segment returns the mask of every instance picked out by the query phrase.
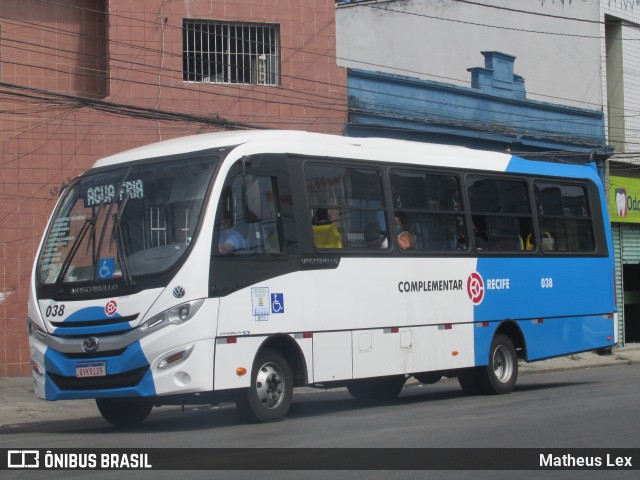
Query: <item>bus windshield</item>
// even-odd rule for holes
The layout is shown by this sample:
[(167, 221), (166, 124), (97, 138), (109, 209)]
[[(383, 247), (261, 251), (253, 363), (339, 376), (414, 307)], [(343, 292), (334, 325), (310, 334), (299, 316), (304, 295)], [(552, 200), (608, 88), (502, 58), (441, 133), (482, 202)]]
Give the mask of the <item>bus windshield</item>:
[(158, 273), (169, 269), (181, 258), (194, 236), (208, 187), (218, 159), (201, 155), (169, 161), (132, 164), (81, 176), (65, 190), (51, 221), (37, 265), (37, 279), (41, 285), (49, 285), (122, 279), (126, 283), (131, 283), (133, 277)]

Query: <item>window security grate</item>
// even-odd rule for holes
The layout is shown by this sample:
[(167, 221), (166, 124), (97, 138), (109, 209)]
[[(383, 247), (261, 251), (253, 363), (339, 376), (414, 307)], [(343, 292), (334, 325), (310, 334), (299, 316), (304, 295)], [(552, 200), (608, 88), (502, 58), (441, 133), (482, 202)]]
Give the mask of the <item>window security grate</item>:
[(245, 24), (233, 24), (210, 21), (183, 20), (183, 80), (190, 82), (213, 83), (221, 84), (234, 83), (277, 86), (279, 82), (280, 57), (279, 52), (279, 31), (277, 25)]

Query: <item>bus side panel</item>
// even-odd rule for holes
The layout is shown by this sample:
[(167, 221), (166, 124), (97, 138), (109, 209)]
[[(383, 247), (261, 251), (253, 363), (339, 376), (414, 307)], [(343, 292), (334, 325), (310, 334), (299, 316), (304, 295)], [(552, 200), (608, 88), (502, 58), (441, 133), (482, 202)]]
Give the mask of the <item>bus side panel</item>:
[(474, 341), (472, 324), (453, 324), (393, 329), (382, 329), (358, 331), (353, 331), (353, 362), (354, 378), (363, 378), (404, 373), (405, 374), (427, 371), (456, 369), (473, 366), (474, 358)]
[(614, 318), (604, 315), (587, 316), (545, 319), (541, 322), (540, 320), (520, 321), (518, 323), (525, 337), (527, 344), (527, 360), (532, 361), (566, 354), (572, 352), (579, 352), (611, 346), (613, 340), (614, 326)]
[[(256, 353), (266, 337), (258, 336), (244, 337), (240, 336), (232, 339), (224, 337), (217, 338), (215, 342), (214, 381), (214, 390), (219, 390), (237, 388), (245, 388), (249, 387), (252, 367)], [(245, 368), (247, 373), (243, 375), (238, 375), (237, 368)]]
[(605, 314), (612, 313), (615, 308), (612, 296), (612, 282), (609, 258), (565, 258), (483, 258), (478, 261), (478, 271), (482, 277), (484, 285), (484, 298), (475, 308), (475, 321), (500, 321), (508, 319), (521, 319), (555, 317), (574, 317), (582, 315)]
[[(218, 390), (249, 387), (250, 383), (252, 367), (258, 353), (265, 343), (269, 341), (269, 336), (240, 336), (238, 337), (219, 337), (215, 340), (214, 383), (214, 389)], [(309, 383), (313, 383), (313, 372), (311, 368), (313, 353), (313, 340), (309, 338), (302, 338), (301, 334), (289, 335), (297, 344), (299, 350), (308, 369)], [(246, 369), (246, 374), (238, 374), (239, 367)]]
[(486, 366), (489, 362), (489, 353), (491, 344), (496, 331), (501, 322), (479, 322), (474, 324), (474, 336), (475, 366)]
[(340, 380), (351, 379), (353, 375), (352, 358), (352, 333), (349, 331), (341, 331), (339, 332), (318, 332), (313, 334), (313, 382), (322, 382)]

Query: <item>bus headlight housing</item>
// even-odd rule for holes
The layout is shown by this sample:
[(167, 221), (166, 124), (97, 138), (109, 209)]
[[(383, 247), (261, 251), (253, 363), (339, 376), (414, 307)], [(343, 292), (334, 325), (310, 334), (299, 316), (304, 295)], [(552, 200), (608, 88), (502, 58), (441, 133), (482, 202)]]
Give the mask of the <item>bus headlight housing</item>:
[(169, 323), (177, 325), (184, 323), (192, 318), (193, 318), (204, 302), (204, 299), (198, 299), (175, 306), (156, 315), (142, 324), (140, 327), (143, 330), (148, 330), (163, 327), (169, 324)]
[(38, 336), (42, 338), (46, 337), (47, 336), (47, 332), (40, 327), (29, 317), (28, 316), (27, 323), (27, 332), (29, 336), (37, 335)]

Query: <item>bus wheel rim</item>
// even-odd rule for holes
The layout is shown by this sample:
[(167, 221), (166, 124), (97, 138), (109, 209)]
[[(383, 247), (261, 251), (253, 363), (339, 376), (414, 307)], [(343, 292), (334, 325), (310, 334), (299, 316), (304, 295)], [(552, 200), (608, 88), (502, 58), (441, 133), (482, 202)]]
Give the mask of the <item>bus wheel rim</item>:
[(495, 376), (498, 381), (502, 383), (508, 383), (513, 374), (513, 359), (505, 346), (501, 345), (494, 351), (493, 362), (493, 367)]
[(255, 386), (258, 399), (261, 405), (268, 409), (275, 409), (283, 402), (285, 395), (285, 384), (284, 375), (281, 369), (276, 364), (270, 363), (265, 363), (259, 370), (257, 374)]

